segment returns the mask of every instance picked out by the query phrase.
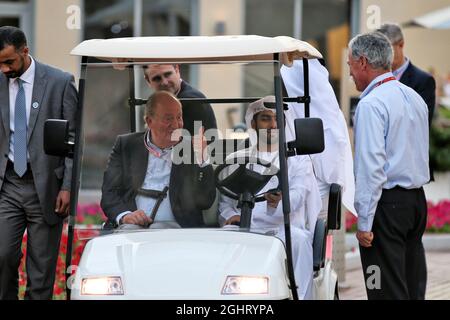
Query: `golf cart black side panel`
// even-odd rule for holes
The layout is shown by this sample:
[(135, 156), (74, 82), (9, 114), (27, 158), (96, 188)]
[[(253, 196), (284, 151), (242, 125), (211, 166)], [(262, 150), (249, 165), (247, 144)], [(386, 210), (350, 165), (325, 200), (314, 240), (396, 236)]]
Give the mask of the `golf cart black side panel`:
[(338, 184), (334, 183), (330, 186), (329, 199), (328, 207), (327, 224), (329, 230), (336, 230), (340, 229), (341, 225), (341, 207), (342, 191), (342, 187)]
[(325, 263), (326, 242), (327, 232), (328, 234), (327, 225), (325, 219), (318, 218), (315, 228), (313, 242), (313, 271), (319, 271), (323, 267)]

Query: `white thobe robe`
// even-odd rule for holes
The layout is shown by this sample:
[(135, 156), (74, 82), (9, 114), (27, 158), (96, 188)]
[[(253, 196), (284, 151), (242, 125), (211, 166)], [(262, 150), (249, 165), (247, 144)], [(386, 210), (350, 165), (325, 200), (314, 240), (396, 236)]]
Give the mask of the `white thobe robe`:
[[(354, 207), (355, 181), (353, 171), (353, 160), (350, 141), (346, 122), (329, 81), (329, 75), (327, 69), (316, 59), (309, 59), (309, 88), (311, 100), (310, 107), (310, 117), (322, 118), (324, 129), (325, 149), (322, 153), (311, 155), (317, 180), (318, 180), (321, 197), (327, 199), (331, 183), (339, 183), (343, 188), (343, 192), (342, 201), (346, 208), (356, 215), (356, 211)], [(292, 67), (282, 66), (281, 73), (288, 95), (291, 97), (304, 96), (303, 62), (300, 60), (296, 60)], [(294, 119), (299, 118), (304, 118), (304, 104), (293, 103), (289, 103), (289, 110), (285, 111), (286, 119), (286, 140), (290, 141), (295, 139)]]

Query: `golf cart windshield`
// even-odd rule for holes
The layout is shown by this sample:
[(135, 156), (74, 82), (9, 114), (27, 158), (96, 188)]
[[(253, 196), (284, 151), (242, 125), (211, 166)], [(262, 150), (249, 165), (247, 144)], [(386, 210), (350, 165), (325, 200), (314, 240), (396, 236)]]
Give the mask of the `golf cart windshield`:
[[(102, 191), (105, 187), (104, 175), (111, 152), (118, 136), (134, 132), (144, 132), (148, 130), (144, 121), (145, 105), (148, 98), (154, 91), (145, 77), (145, 69), (154, 64), (176, 66), (182, 81), (203, 93), (206, 98), (181, 98), (181, 103), (188, 102), (192, 108), (206, 104), (212, 105), (218, 130), (208, 130), (203, 123), (184, 123), (184, 127), (194, 127), (189, 131), (192, 137), (202, 125), (206, 130), (204, 135), (208, 141), (208, 155), (206, 163), (216, 169), (226, 162), (227, 157), (238, 151), (251, 147), (247, 126), (244, 115), (249, 103), (267, 95), (276, 95), (279, 101), (282, 92), (276, 92), (274, 83), (282, 63), (290, 64), (294, 59), (320, 57), (320, 53), (307, 43), (287, 37), (268, 38), (255, 36), (225, 37), (163, 37), (96, 40), (85, 41), (73, 50), (72, 54), (82, 56), (81, 78), (84, 84), (80, 89), (83, 99), (83, 127), (84, 143), (82, 160), (80, 164), (81, 178), (78, 199), (78, 210), (82, 214), (83, 208), (97, 208), (96, 218), (88, 217), (78, 215), (78, 220), (106, 220), (103, 211)], [(169, 227), (181, 227), (174, 217), (171, 202), (171, 187), (164, 184), (153, 184), (149, 188), (143, 183), (135, 188), (137, 207), (149, 215), (154, 214), (154, 222), (149, 229), (127, 229), (115, 228), (113, 232), (140, 232)], [(218, 213), (223, 192), (217, 191), (214, 200), (208, 208), (201, 207), (203, 227), (220, 228), (224, 222)], [(242, 166), (234, 165), (211, 178), (216, 185), (219, 179), (225, 180), (227, 175), (234, 176), (233, 185), (255, 184), (249, 173), (254, 166), (244, 165), (247, 175), (241, 174)], [(282, 187), (280, 175), (274, 174), (267, 179), (261, 179), (254, 196), (259, 198), (266, 190), (266, 184)], [(183, 176), (184, 185), (188, 186), (195, 177)], [(275, 166), (278, 174), (283, 165), (278, 162)], [(228, 190), (238, 198), (240, 190)], [(122, 157), (134, 158), (138, 154), (126, 154)], [(147, 167), (149, 155), (141, 162)], [(237, 162), (242, 165), (247, 159), (241, 158)], [(173, 162), (173, 155), (166, 155)], [(158, 198), (164, 199), (158, 204)], [(249, 228), (240, 228), (241, 232)], [(230, 193), (223, 195), (229, 198)], [(142, 148), (145, 142), (143, 137)]]
[[(144, 120), (146, 99), (155, 91), (147, 83), (144, 77), (144, 68), (151, 64), (146, 62), (119, 64), (108, 62), (90, 58), (85, 65), (86, 69), (83, 114), (84, 146), (81, 167), (81, 184), (78, 200), (79, 215), (78, 221), (102, 223), (107, 221), (102, 211), (109, 210), (102, 191), (110, 188), (104, 178), (104, 174), (108, 167), (108, 161), (118, 136), (138, 132), (147, 132), (148, 128)], [(184, 127), (192, 127), (195, 135), (202, 125), (205, 129), (204, 135), (208, 143), (208, 155), (207, 164), (211, 164), (214, 170), (224, 163), (227, 157), (238, 151), (249, 147), (249, 136), (244, 117), (245, 112), (250, 102), (260, 97), (274, 94), (273, 78), (275, 61), (265, 61), (254, 63), (243, 62), (235, 63), (178, 64), (182, 81), (194, 87), (206, 96), (215, 116), (217, 130), (200, 121), (194, 124), (185, 123)], [(171, 208), (171, 190), (167, 180), (153, 184), (143, 183), (136, 187), (136, 205), (149, 216), (154, 214), (154, 222), (149, 229), (114, 228), (114, 232), (139, 232), (168, 227), (181, 227), (173, 218), (174, 214)], [(214, 201), (208, 208), (201, 207), (204, 228), (219, 228), (223, 222), (219, 215), (220, 193), (218, 189)], [(176, 157), (180, 154), (178, 146), (185, 153), (192, 150), (183, 148), (187, 145), (180, 144), (174, 147), (177, 152), (163, 150), (165, 159), (176, 165), (182, 162), (187, 165), (197, 166), (197, 163), (189, 163), (190, 158)], [(141, 163), (143, 167), (139, 172), (144, 179), (152, 150), (141, 153), (127, 149), (128, 154), (120, 154), (125, 160), (143, 156)], [(238, 174), (233, 181), (234, 185), (254, 184), (247, 175)], [(209, 177), (214, 185), (217, 179), (223, 179), (226, 171), (228, 175), (240, 168), (238, 164), (231, 166), (217, 177), (213, 175)], [(186, 175), (175, 179), (183, 179), (184, 186), (194, 185), (197, 177)], [(189, 107), (204, 110), (205, 102), (200, 100), (190, 102)], [(130, 92), (130, 74), (134, 79), (134, 98)], [(256, 159), (241, 159), (236, 159), (236, 163), (255, 162)], [(258, 196), (268, 180), (265, 181), (254, 194)], [(140, 146), (144, 151), (146, 147), (143, 134)], [(160, 167), (149, 167), (149, 170), (154, 170), (159, 174)], [(156, 209), (160, 195), (164, 199)], [(188, 138), (192, 139), (191, 132), (185, 132)], [(181, 100), (184, 106), (189, 98)], [(76, 230), (84, 230), (80, 224)], [(238, 96), (240, 102), (232, 101)], [(189, 225), (184, 228), (198, 227)], [(98, 216), (94, 216), (94, 207)], [(101, 207), (102, 194), (104, 199)], [(243, 190), (233, 190), (238, 193)], [(272, 179), (278, 180), (276, 176)], [(165, 191), (165, 195), (160, 194)]]

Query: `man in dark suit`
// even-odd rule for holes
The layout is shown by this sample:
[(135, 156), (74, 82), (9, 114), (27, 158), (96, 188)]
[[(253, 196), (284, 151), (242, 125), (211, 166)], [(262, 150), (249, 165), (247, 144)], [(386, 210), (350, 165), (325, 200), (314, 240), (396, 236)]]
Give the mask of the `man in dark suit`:
[[(144, 76), (146, 81), (150, 88), (156, 91), (164, 90), (170, 92), (180, 99), (183, 98), (205, 98), (204, 94), (191, 86), (185, 81), (181, 79), (179, 65), (152, 65), (144, 66)], [(207, 103), (197, 103), (186, 101), (182, 102), (184, 128), (188, 130), (192, 137), (194, 135), (198, 132), (194, 126), (194, 121), (200, 121), (205, 130), (213, 129), (217, 129), (216, 119), (211, 105)]]
[(69, 119), (70, 135), (74, 137), (74, 117), (78, 99), (73, 76), (62, 71), (38, 62), (30, 56), (25, 35), (19, 28), (5, 26), (0, 28), (0, 107), (1, 111), (0, 134), (0, 299), (18, 299), (18, 269), (21, 257), (21, 243), (26, 228), (28, 236), (26, 264), (27, 270), (27, 287), (24, 298), (33, 299), (51, 299), (52, 295), (63, 220), (69, 209), (72, 163), (70, 159), (46, 155), (43, 150), (43, 130), (45, 119)]
[[(144, 228), (156, 222), (167, 223), (183, 227), (202, 227), (204, 224), (201, 210), (209, 208), (213, 203), (215, 198), (215, 186), (212, 166), (205, 161), (206, 141), (203, 137), (203, 130), (192, 140), (185, 136), (181, 139), (179, 131), (183, 128), (182, 109), (181, 104), (175, 96), (167, 91), (158, 91), (149, 98), (145, 110), (145, 121), (149, 129), (148, 131), (123, 135), (118, 137), (111, 153), (103, 181), (101, 205), (110, 222), (113, 221), (121, 227)], [(161, 191), (168, 186), (168, 198), (163, 196), (159, 205), (157, 199), (146, 196), (145, 190)], [(155, 206), (160, 206), (154, 219), (150, 218), (150, 214)]]
[(392, 71), (397, 80), (415, 90), (424, 100), (428, 107), (429, 113), (429, 124), (430, 128), (434, 112), (436, 99), (435, 94), (436, 85), (435, 80), (432, 75), (423, 71), (412, 64), (412, 62), (405, 56), (403, 51), (405, 42), (401, 28), (397, 24), (389, 23), (384, 23), (377, 31), (382, 33), (387, 36), (390, 41), (394, 51), (394, 59), (392, 65)]

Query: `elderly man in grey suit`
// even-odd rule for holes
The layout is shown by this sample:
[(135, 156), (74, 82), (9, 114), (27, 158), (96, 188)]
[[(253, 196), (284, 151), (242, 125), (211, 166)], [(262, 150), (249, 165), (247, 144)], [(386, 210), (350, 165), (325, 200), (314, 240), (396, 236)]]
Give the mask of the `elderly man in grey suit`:
[(18, 269), (21, 257), (21, 242), (26, 229), (28, 237), (26, 262), (27, 278), (26, 299), (51, 299), (63, 222), (69, 208), (72, 161), (68, 159), (45, 155), (43, 147), (43, 129), (45, 120), (51, 118), (68, 120), (70, 125), (70, 134), (74, 137), (74, 117), (78, 99), (73, 77), (69, 74), (38, 62), (29, 55), (25, 34), (17, 27), (0, 27), (0, 108), (1, 112), (0, 129), (0, 299), (18, 299)]

